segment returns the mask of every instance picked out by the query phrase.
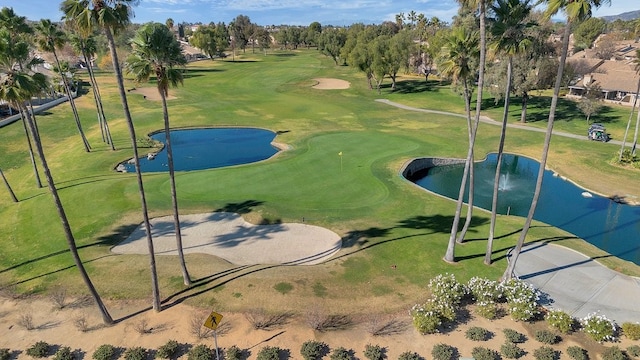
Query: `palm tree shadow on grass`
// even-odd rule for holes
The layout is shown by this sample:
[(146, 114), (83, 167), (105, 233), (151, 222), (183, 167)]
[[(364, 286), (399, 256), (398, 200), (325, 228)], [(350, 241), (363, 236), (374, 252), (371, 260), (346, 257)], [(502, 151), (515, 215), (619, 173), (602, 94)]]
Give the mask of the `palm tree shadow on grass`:
[[(406, 80), (404, 81), (400, 81), (396, 83), (396, 88), (394, 93), (403, 94), (414, 94), (428, 92), (439, 92), (444, 85), (448, 85), (448, 82), (442, 82), (434, 80), (430, 80), (426, 81), (422, 80)], [(383, 84), (380, 89), (391, 89), (391, 84)]]

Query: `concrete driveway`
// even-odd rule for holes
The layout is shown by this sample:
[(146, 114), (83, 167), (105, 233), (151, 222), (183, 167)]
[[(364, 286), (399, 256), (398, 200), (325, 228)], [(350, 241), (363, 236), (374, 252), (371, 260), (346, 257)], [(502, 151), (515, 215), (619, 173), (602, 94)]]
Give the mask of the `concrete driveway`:
[(591, 313), (597, 312), (621, 324), (625, 322), (640, 322), (640, 279), (624, 275), (603, 266), (595, 260), (577, 252), (564, 247), (546, 243), (534, 243), (523, 247), (517, 262), (515, 272), (519, 278), (532, 284), (541, 291), (548, 296), (545, 306), (560, 309), (570, 314), (576, 318), (582, 318)]

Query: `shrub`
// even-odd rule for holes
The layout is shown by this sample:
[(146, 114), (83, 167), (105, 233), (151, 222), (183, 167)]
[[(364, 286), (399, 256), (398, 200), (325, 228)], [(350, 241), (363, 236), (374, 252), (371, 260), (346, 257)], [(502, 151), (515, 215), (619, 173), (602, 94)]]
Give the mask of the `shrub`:
[(588, 315), (580, 321), (583, 329), (586, 334), (590, 337), (596, 341), (600, 342), (605, 341), (615, 341), (616, 326), (614, 322), (606, 318), (605, 316), (592, 313)]
[(465, 337), (468, 339), (475, 341), (485, 341), (489, 339), (491, 335), (491, 334), (488, 330), (481, 327), (470, 327), (465, 333)]
[(319, 359), (323, 356), (323, 351), (327, 348), (326, 344), (322, 342), (313, 340), (309, 340), (302, 344), (300, 352), (305, 360), (314, 360)]
[(575, 319), (565, 312), (560, 310), (551, 310), (546, 314), (545, 319), (550, 327), (561, 332), (562, 333), (567, 334), (574, 329)]
[(624, 335), (628, 338), (632, 340), (640, 340), (640, 323), (634, 323), (626, 322), (622, 324), (622, 331)]
[(457, 354), (457, 349), (450, 345), (441, 343), (435, 345), (432, 350), (431, 354), (434, 360), (453, 360)]
[(49, 344), (43, 341), (39, 341), (34, 344), (26, 350), (26, 354), (32, 357), (37, 358), (42, 358), (47, 356), (49, 351)]
[(537, 360), (556, 360), (558, 357), (558, 353), (552, 348), (548, 346), (544, 346), (540, 347), (534, 351), (534, 358)]
[(461, 299), (467, 294), (466, 287), (458, 282), (453, 274), (440, 274), (430, 280), (427, 286), (433, 298), (439, 302), (454, 306), (460, 303)]
[(628, 360), (628, 358), (626, 354), (617, 346), (612, 346), (614, 347), (610, 347), (606, 348), (602, 355), (602, 359), (605, 360)]
[(488, 300), (480, 300), (476, 302), (475, 312), (479, 315), (487, 319), (492, 320), (496, 319), (498, 316), (498, 306), (495, 301), (487, 299)]
[(0, 348), (0, 360), (9, 360), (11, 357), (11, 352), (9, 349), (5, 348)]
[(349, 351), (343, 347), (339, 347), (334, 349), (330, 355), (330, 359), (333, 360), (352, 360), (353, 357)]
[(398, 360), (424, 360), (420, 355), (414, 352), (406, 351), (399, 355)]
[(73, 360), (75, 357), (70, 347), (64, 346), (65, 347), (60, 347), (56, 352), (54, 358), (54, 360)]
[(500, 352), (501, 353), (503, 357), (510, 359), (517, 359), (523, 356), (524, 354), (524, 350), (519, 347), (515, 344), (510, 342), (506, 342), (505, 344), (501, 345)]
[(384, 348), (378, 345), (376, 345), (366, 344), (364, 354), (367, 359), (372, 360), (381, 360), (385, 358), (385, 353)]
[(508, 305), (507, 310), (511, 316), (516, 321), (528, 321), (534, 318), (538, 313), (538, 309), (537, 302), (539, 298), (537, 290), (532, 285), (528, 284), (523, 281), (515, 279), (510, 279), (504, 286), (504, 292)]
[(472, 277), (467, 284), (467, 289), (469, 293), (473, 298), (477, 302), (490, 300), (494, 302), (500, 300), (503, 296), (503, 288), (501, 284), (497, 281), (491, 280), (484, 278), (476, 277)]
[(177, 341), (173, 340), (168, 340), (167, 343), (159, 347), (156, 353), (155, 357), (157, 358), (168, 359), (172, 358), (176, 356), (179, 349), (180, 345)]
[(551, 345), (555, 344), (559, 341), (559, 337), (554, 333), (550, 331), (546, 330), (539, 330), (535, 332), (534, 336), (536, 340), (542, 343)]
[(115, 350), (114, 346), (107, 344), (103, 344), (98, 347), (94, 352), (92, 356), (93, 360), (110, 360), (114, 357), (115, 351)]
[(124, 359), (127, 360), (146, 360), (147, 354), (147, 350), (141, 347), (131, 347), (133, 348), (128, 348), (124, 353)]
[(23, 313), (19, 315), (18, 324), (27, 330), (34, 330), (35, 326), (33, 322), (33, 318), (31, 313)]
[(224, 359), (227, 360), (240, 360), (242, 355), (242, 350), (236, 346), (234, 345), (224, 351)]
[(488, 348), (482, 347), (474, 347), (472, 350), (472, 355), (475, 360), (498, 360), (500, 359), (500, 355), (494, 350)]
[(586, 350), (578, 346), (571, 346), (567, 348), (567, 354), (574, 360), (588, 360), (588, 354)]
[(192, 348), (188, 353), (188, 360), (212, 360), (213, 358), (213, 353), (211, 349), (207, 346), (203, 344), (199, 344)]
[(512, 343), (521, 343), (525, 342), (526, 338), (524, 334), (518, 332), (512, 329), (507, 328), (503, 330), (506, 340)]
[(411, 309), (410, 313), (412, 317), (412, 321), (415, 328), (422, 334), (432, 334), (437, 332), (442, 323), (441, 317), (439, 311), (435, 307), (435, 302), (431, 301), (427, 301), (424, 305), (416, 305)]
[(279, 360), (279, 358), (280, 348), (276, 346), (266, 346), (260, 350), (257, 355), (257, 360)]
[(627, 348), (627, 353), (632, 356), (635, 357), (640, 357), (640, 346), (636, 345), (632, 345), (628, 347)]

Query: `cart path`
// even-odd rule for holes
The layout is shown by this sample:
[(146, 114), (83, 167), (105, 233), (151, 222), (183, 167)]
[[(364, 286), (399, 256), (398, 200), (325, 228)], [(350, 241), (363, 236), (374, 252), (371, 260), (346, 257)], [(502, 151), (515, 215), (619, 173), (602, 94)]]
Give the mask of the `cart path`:
[[(410, 111), (437, 114), (458, 117), (466, 119), (466, 115), (436, 110), (433, 110), (417, 108), (395, 102), (385, 99), (377, 99), (374, 101)], [(531, 127), (526, 125), (509, 123), (506, 127), (543, 133), (546, 133), (546, 129)], [(581, 140), (590, 140), (585, 136), (554, 130), (553, 135), (561, 136)], [(503, 124), (486, 116), (482, 115), (480, 118), (481, 122), (497, 126), (501, 126)], [(622, 142), (617, 140), (611, 140), (606, 143), (609, 144), (622, 145)]]

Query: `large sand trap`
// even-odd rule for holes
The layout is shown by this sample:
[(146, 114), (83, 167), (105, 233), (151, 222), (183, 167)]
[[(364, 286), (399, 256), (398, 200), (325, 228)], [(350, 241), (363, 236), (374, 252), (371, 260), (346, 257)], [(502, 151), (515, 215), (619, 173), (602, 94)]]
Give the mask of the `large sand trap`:
[[(143, 95), (145, 99), (150, 100), (156, 101), (160, 101), (161, 99), (160, 95), (156, 87), (145, 87), (143, 88), (137, 88), (129, 91), (130, 93), (139, 94)], [(176, 99), (176, 97), (171, 95), (170, 92), (169, 94), (166, 98), (167, 100), (171, 100)]]
[(329, 90), (336, 89), (348, 89), (350, 86), (350, 82), (344, 80), (332, 78), (315, 78), (314, 80), (318, 82), (316, 85), (312, 86), (315, 89)]
[[(333, 232), (321, 227), (311, 225), (294, 223), (282, 224), (256, 225), (246, 222), (239, 214), (217, 212), (213, 213), (180, 216), (184, 253), (204, 253), (219, 256), (234, 264), (241, 265), (269, 264), (304, 265), (318, 264), (329, 258), (341, 248), (341, 238)], [(177, 255), (173, 216), (151, 219), (155, 253), (163, 255)], [(114, 253), (147, 254), (146, 234), (141, 224), (126, 240), (112, 249)]]

